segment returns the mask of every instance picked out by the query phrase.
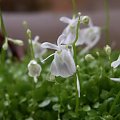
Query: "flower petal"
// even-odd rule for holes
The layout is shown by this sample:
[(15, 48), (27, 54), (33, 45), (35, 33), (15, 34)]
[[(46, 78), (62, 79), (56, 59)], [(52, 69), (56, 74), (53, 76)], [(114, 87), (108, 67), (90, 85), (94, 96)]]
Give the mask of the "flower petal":
[(85, 42), (83, 42), (87, 45), (86, 46), (81, 52), (81, 54), (83, 54), (87, 52), (96, 45), (100, 38), (100, 32), (101, 34), (100, 29), (99, 27), (93, 27), (89, 28), (85, 29), (84, 33), (85, 31), (84, 38)]
[(79, 17), (75, 18), (74, 17), (69, 25), (76, 28), (77, 26), (77, 22), (78, 24)]
[(92, 19), (89, 17), (89, 27), (93, 27), (94, 26), (93, 23)]
[(55, 55), (54, 58), (54, 59), (51, 64), (51, 73), (55, 76), (59, 76), (58, 65), (57, 66), (56, 61), (57, 59)]
[(77, 84), (78, 96), (80, 99), (80, 83), (77, 75)]
[(38, 42), (38, 39), (36, 35), (36, 38), (32, 41), (34, 53), (35, 53), (35, 58), (42, 58), (42, 57), (46, 52), (47, 50), (46, 49), (41, 47), (41, 43)]
[(80, 30), (79, 28), (78, 34), (79, 32), (77, 43), (76, 41), (76, 46), (83, 45), (85, 43), (85, 39), (86, 41), (84, 34), (85, 36), (85, 30), (84, 29)]
[(61, 21), (65, 23), (71, 24), (69, 23), (71, 23), (71, 19), (67, 17), (61, 17), (60, 20)]
[(39, 36), (35, 36), (34, 40), (32, 41), (39, 42), (37, 41), (41, 38)]
[(65, 41), (63, 42), (65, 45), (69, 45), (73, 44), (73, 43), (75, 39), (75, 34), (69, 33), (66, 37)]
[(120, 54), (117, 60), (112, 62), (111, 65), (111, 67), (115, 68), (119, 66), (120, 64)]
[(66, 45), (71, 45), (74, 41), (76, 37), (76, 29), (69, 26), (65, 28), (63, 32), (63, 33), (65, 36), (65, 38), (63, 39), (65, 39), (62, 43)]
[(63, 49), (61, 53), (56, 52), (54, 56), (54, 59), (51, 65), (51, 73), (56, 76), (60, 76), (64, 78), (71, 76), (75, 73), (76, 69), (75, 64), (73, 58), (73, 57), (70, 52), (69, 50)]
[(55, 50), (59, 50), (59, 47), (57, 45), (47, 42), (45, 42), (41, 44), (41, 45), (42, 48), (46, 48)]
[(63, 43), (64, 43), (66, 36), (63, 34), (62, 34), (58, 37), (57, 44), (59, 46)]
[(111, 80), (116, 82), (120, 82), (120, 78), (110, 78)]
[(39, 76), (42, 69), (40, 65), (34, 60), (31, 60), (28, 65), (28, 69), (29, 73), (28, 72), (29, 76), (34, 77), (35, 77)]

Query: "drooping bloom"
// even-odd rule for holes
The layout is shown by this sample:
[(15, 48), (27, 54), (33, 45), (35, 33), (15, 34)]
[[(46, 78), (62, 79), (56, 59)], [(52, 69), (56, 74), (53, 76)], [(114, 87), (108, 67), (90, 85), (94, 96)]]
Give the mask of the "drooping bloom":
[[(120, 54), (117, 60), (112, 62), (111, 65), (111, 67), (116, 68), (120, 65)], [(120, 78), (109, 78), (112, 80), (118, 82), (120, 82)]]
[[(68, 24), (66, 28), (64, 30), (62, 34), (64, 34), (66, 37), (64, 41), (62, 42), (65, 44), (69, 45), (73, 43), (76, 37), (76, 31), (78, 20), (79, 20), (77, 16), (77, 18), (73, 18), (71, 19), (67, 17), (61, 17), (60, 20), (61, 21), (64, 23), (67, 23)], [(82, 41), (81, 44), (83, 44)], [(80, 29), (79, 30), (80, 32)], [(78, 39), (79, 39), (79, 38), (78, 37)]]
[[(89, 20), (88, 28), (79, 29), (78, 32), (78, 39), (76, 43), (77, 47), (78, 45), (82, 45), (85, 44), (87, 46), (80, 52), (83, 54), (87, 52), (93, 47), (96, 45), (100, 38), (100, 27), (96, 26), (93, 25), (92, 21), (88, 16), (87, 20), (88, 18)], [(72, 44), (74, 41), (76, 37), (76, 30), (77, 26), (78, 18), (68, 19), (70, 18), (65, 17), (61, 17), (60, 20), (61, 21), (68, 24), (66, 28), (64, 30), (62, 34), (64, 34), (66, 37), (65, 41), (62, 43), (67, 44)], [(86, 19), (86, 17), (85, 16), (81, 16), (80, 18), (80, 22), (83, 23), (84, 23), (84, 22)]]
[(47, 42), (42, 43), (41, 45), (43, 48), (47, 48), (51, 49), (56, 50), (54, 54), (50, 55), (50, 56), (54, 55), (54, 58), (51, 64), (51, 71), (52, 75), (56, 76), (60, 76), (64, 78), (71, 76), (76, 72), (76, 68), (72, 54), (70, 51), (70, 49), (66, 46), (68, 45), (62, 45), (62, 43), (65, 39), (65, 37), (66, 36), (62, 35), (58, 38), (57, 43), (57, 45)]
[(81, 51), (81, 55), (82, 54), (86, 53), (97, 44), (100, 38), (100, 30), (101, 32), (100, 27), (94, 26), (90, 26), (90, 27), (82, 29), (79, 34), (79, 39), (78, 43), (79, 45), (79, 41), (84, 41), (84, 44), (87, 46)]
[(120, 64), (120, 54), (117, 60), (112, 62), (111, 65), (111, 67), (115, 68), (119, 66)]
[(36, 36), (32, 42), (34, 52), (35, 56), (35, 58), (39, 58), (42, 59), (42, 57), (46, 52), (47, 50), (46, 49), (41, 47), (41, 43), (38, 42), (39, 38), (39, 36)]
[(42, 69), (40, 65), (34, 60), (31, 60), (28, 65), (28, 75), (31, 77), (33, 77), (35, 82), (37, 82), (37, 77), (40, 76), (41, 71)]

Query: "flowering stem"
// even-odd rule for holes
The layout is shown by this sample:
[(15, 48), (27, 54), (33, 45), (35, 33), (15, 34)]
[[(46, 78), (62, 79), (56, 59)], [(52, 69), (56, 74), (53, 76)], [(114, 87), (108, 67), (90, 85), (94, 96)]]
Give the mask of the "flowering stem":
[(76, 16), (77, 10), (76, 4), (76, 0), (72, 0), (73, 10), (73, 18), (77, 17)]
[(110, 28), (110, 21), (109, 8), (108, 0), (104, 0), (105, 12), (106, 19), (105, 28), (106, 40), (106, 44), (110, 45), (110, 30), (109, 32)]
[[(75, 45), (78, 39), (78, 33), (80, 25), (80, 16), (77, 24), (76, 33), (76, 37), (73, 44), (74, 58), (76, 66), (77, 66), (77, 56), (76, 45)], [(74, 76), (75, 81), (76, 95), (76, 105), (75, 112), (77, 113), (78, 112), (79, 104), (79, 97), (77, 87), (77, 74), (79, 78), (79, 73), (77, 69), (76, 72)]]
[(120, 97), (120, 91), (119, 91), (113, 103), (109, 112), (111, 115), (113, 111), (116, 106), (115, 106), (117, 103)]
[[(7, 34), (4, 23), (1, 10), (0, 11), (0, 26), (2, 34), (4, 38), (4, 40), (3, 44), (6, 43), (8, 43), (7, 38), (6, 40)], [(2, 49), (1, 56), (1, 63), (4, 63), (6, 55), (6, 50)]]
[(31, 59), (35, 59), (34, 51), (33, 48), (32, 39), (32, 35), (30, 29), (28, 29), (27, 32), (29, 44), (30, 51), (31, 55)]
[(5, 59), (5, 56), (6, 52), (5, 54), (6, 51), (2, 49), (1, 54), (1, 64), (4, 63)]

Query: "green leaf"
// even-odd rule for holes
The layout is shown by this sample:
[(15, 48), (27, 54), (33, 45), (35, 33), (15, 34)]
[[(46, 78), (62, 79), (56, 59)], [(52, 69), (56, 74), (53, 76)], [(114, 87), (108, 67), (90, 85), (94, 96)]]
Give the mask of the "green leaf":
[(85, 105), (83, 108), (83, 111), (87, 111), (86, 112), (91, 110), (91, 107), (89, 105)]
[(60, 111), (60, 104), (54, 104), (52, 107), (53, 110), (56, 111)]

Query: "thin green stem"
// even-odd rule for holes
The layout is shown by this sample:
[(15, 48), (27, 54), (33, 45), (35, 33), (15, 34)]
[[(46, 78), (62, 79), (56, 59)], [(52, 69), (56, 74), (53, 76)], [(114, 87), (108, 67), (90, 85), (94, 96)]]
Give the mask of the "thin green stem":
[(73, 18), (75, 18), (77, 13), (77, 11), (76, 0), (72, 0), (73, 10)]
[(29, 44), (30, 51), (31, 55), (31, 59), (35, 59), (34, 50), (33, 49), (32, 38), (31, 31), (28, 29), (29, 32), (27, 32)]
[(31, 58), (34, 59), (35, 59), (33, 47), (32, 43), (32, 39), (28, 39), (30, 40), (30, 44), (31, 54)]
[[(1, 31), (3, 36), (5, 40), (4, 40), (3, 44), (6, 42), (8, 42), (7, 39), (5, 39), (7, 37), (7, 33), (5, 27), (2, 15), (2, 12), (0, 8), (0, 25)], [(1, 63), (4, 63), (6, 55), (6, 50), (2, 49), (1, 56)]]
[[(74, 56), (75, 64), (77, 67), (77, 56), (76, 43), (78, 39), (78, 34), (80, 33), (78, 33), (80, 26), (80, 16), (77, 24), (76, 33), (76, 37), (72, 46), (73, 46)], [(73, 83), (75, 83), (76, 97), (76, 103), (75, 112), (78, 113), (79, 105), (79, 99), (77, 87), (77, 75), (79, 78), (79, 73), (77, 69), (75, 75), (74, 73), (74, 78), (75, 82)]]
[(2, 65), (5, 61), (6, 50), (2, 49), (1, 54), (1, 62), (0, 62)]
[(113, 111), (116, 106), (115, 106), (117, 103), (120, 97), (120, 91), (119, 91), (113, 103), (109, 112), (111, 115)]
[(76, 101), (75, 112), (78, 113), (79, 105), (79, 100), (77, 87), (77, 75), (76, 77), (77, 73), (75, 73), (74, 76), (74, 82), (76, 95)]
[(7, 34), (4, 23), (1, 10), (0, 11), (0, 25), (2, 34), (6, 37), (7, 37)]
[(78, 39), (79, 32), (80, 24), (80, 15), (79, 17), (76, 30), (76, 37), (73, 43), (73, 47), (76, 47), (76, 45), (75, 45)]
[(106, 44), (110, 45), (110, 21), (109, 8), (109, 2), (108, 4), (109, 1), (108, 0), (104, 0), (105, 12), (106, 19), (105, 26), (105, 32), (106, 40)]

